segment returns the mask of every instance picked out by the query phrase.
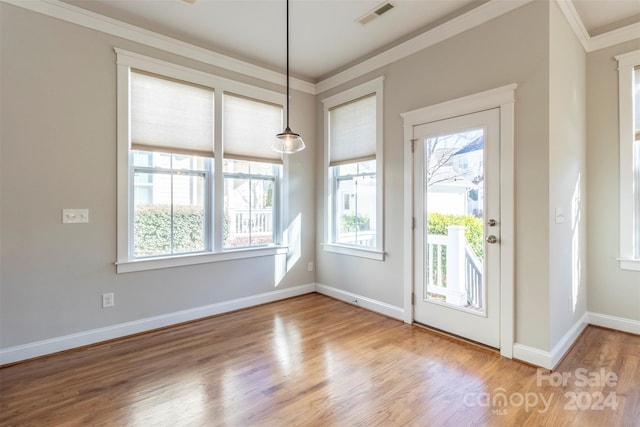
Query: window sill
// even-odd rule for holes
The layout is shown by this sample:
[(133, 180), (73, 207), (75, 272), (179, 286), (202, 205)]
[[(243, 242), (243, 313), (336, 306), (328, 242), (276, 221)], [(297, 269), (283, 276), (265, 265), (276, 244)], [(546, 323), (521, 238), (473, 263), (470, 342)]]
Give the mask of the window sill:
[(371, 259), (380, 261), (384, 261), (385, 257), (385, 252), (372, 249), (368, 249), (357, 247), (345, 245), (336, 244), (332, 243), (325, 243), (323, 245), (325, 252), (331, 252), (340, 254), (353, 256)]
[(618, 258), (619, 263), (619, 267), (620, 269), (627, 270), (640, 271), (640, 259), (628, 259)]
[(121, 261), (115, 263), (116, 265), (117, 273), (123, 273), (184, 266), (208, 263), (276, 255), (288, 253), (288, 247), (284, 246), (269, 246), (269, 247), (229, 250), (219, 253), (204, 253), (145, 259)]

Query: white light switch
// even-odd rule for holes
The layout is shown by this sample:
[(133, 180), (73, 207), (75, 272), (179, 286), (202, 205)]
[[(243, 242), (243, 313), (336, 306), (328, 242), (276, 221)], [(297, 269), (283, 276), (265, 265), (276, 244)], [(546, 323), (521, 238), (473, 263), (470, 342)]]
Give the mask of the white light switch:
[(64, 224), (79, 223), (89, 223), (89, 209), (63, 209), (62, 217), (62, 221)]
[(559, 224), (564, 222), (564, 210), (561, 208), (555, 208), (555, 223), (558, 224)]

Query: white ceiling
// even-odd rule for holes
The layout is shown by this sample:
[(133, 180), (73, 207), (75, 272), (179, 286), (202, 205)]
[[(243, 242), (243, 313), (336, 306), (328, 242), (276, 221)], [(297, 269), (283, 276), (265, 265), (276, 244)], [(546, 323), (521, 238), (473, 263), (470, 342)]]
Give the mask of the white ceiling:
[[(311, 82), (316, 82), (359, 61), (372, 56), (483, 4), (488, 0), (389, 0), (395, 8), (365, 25), (358, 24), (357, 19), (380, 6), (384, 0), (290, 0), (290, 65), (292, 75)], [(285, 62), (285, 0), (198, 0), (193, 4), (180, 0), (63, 0), (70, 4), (108, 17), (277, 71), (283, 71)], [(640, 22), (640, 0), (573, 0), (573, 5), (590, 37), (636, 22)]]

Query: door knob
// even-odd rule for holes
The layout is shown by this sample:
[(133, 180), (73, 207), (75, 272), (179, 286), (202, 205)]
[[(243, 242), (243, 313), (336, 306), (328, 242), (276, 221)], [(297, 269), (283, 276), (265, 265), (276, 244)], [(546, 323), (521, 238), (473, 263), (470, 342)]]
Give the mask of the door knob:
[(491, 227), (496, 226), (497, 223), (495, 219), (490, 219), (487, 221), (487, 225)]
[(492, 244), (496, 243), (497, 241), (497, 240), (496, 236), (492, 235), (490, 235), (486, 238), (486, 242)]

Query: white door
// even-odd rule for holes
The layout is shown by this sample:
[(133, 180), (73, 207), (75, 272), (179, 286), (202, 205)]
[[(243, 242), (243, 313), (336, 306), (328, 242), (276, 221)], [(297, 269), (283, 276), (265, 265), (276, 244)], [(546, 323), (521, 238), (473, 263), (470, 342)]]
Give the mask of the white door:
[(438, 121), (414, 126), (414, 216), (415, 220), (414, 257), (414, 321), (494, 347), (500, 348), (500, 114), (498, 108)]

